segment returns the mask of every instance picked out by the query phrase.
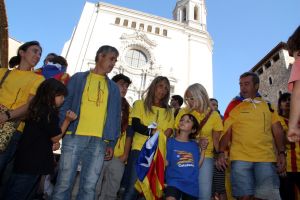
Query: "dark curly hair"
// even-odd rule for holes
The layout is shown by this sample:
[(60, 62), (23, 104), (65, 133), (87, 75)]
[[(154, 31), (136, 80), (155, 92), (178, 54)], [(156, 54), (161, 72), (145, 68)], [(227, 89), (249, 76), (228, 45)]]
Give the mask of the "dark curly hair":
[(53, 78), (50, 78), (41, 83), (37, 90), (36, 94), (30, 102), (27, 114), (27, 119), (29, 119), (35, 121), (39, 121), (41, 116), (45, 115), (46, 112), (48, 116), (53, 113), (58, 113), (58, 109), (55, 104), (55, 97), (58, 96), (62, 95), (66, 96), (67, 94), (67, 89), (65, 85), (59, 81)]

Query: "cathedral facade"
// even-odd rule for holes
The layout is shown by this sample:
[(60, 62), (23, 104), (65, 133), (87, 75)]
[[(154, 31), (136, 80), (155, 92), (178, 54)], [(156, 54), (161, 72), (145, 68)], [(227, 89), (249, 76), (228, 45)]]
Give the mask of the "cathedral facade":
[(171, 93), (183, 95), (184, 91), (190, 84), (197, 83), (201, 83), (207, 89), (209, 96), (213, 96), (212, 46), (213, 42), (207, 30), (206, 21), (207, 14), (205, 0), (177, 0), (173, 13), (173, 19), (169, 19), (101, 2), (97, 3), (86, 3), (77, 26), (76, 26), (70, 39), (65, 44), (61, 55), (67, 59), (69, 64), (68, 71), (71, 75), (77, 72), (89, 70), (95, 66), (95, 55), (98, 48), (103, 45), (110, 45), (116, 47), (120, 54), (115, 67), (109, 75), (111, 77), (116, 74), (122, 73), (130, 77), (133, 82), (130, 87), (126, 96), (130, 103), (137, 99), (141, 98), (142, 94), (155, 77), (161, 75), (169, 78), (171, 85)]

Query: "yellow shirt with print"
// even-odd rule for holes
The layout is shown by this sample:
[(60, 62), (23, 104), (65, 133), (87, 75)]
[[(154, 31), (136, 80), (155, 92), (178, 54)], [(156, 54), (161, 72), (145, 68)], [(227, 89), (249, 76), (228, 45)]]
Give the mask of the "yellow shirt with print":
[[(12, 70), (8, 75), (1, 87), (0, 90), (0, 103), (10, 109), (15, 109), (27, 103), (29, 96), (32, 95), (34, 96), (39, 85), (44, 81), (44, 77), (40, 75), (38, 75), (31, 71), (16, 70)], [(1, 81), (7, 69), (5, 68), (0, 68), (0, 79)]]
[(87, 78), (86, 84), (83, 93), (81, 102), (80, 113), (80, 118), (76, 132), (76, 135), (102, 137), (106, 118), (107, 107), (108, 93), (108, 88), (106, 78), (105, 76), (96, 74), (94, 73), (90, 73)]
[(257, 103), (244, 101), (237, 105), (229, 114), (228, 118), (224, 122), (224, 132), (226, 132), (230, 126), (232, 129), (232, 140), (230, 150), (230, 160), (236, 160), (252, 162), (276, 162), (276, 157), (275, 153), (274, 142), (272, 132), (272, 124), (280, 121), (279, 116), (276, 111), (271, 112), (267, 103), (262, 98), (258, 97), (254, 99), (258, 102)]
[[(165, 108), (155, 107), (157, 106), (152, 106), (152, 108), (153, 112), (150, 112), (146, 113), (144, 106), (144, 101), (142, 100), (138, 100), (134, 103), (133, 108), (131, 114), (131, 118), (139, 118), (141, 123), (142, 124), (146, 126), (150, 125), (153, 121), (157, 123), (157, 129), (159, 132), (159, 134), (165, 136), (163, 131), (165, 131), (169, 128), (173, 129), (174, 125), (174, 117), (172, 111), (168, 114)], [(146, 140), (147, 140), (148, 136), (135, 132), (134, 134), (132, 146), (132, 150), (141, 150), (142, 147)]]
[[(0, 88), (0, 104), (1, 104), (12, 110), (24, 105), (28, 102), (28, 99), (31, 95), (34, 96), (39, 85), (44, 81), (44, 77), (35, 73), (31, 71), (26, 71), (14, 69), (10, 72)], [(0, 68), (0, 79), (1, 81), (4, 75), (7, 70), (6, 68)], [(18, 130), (22, 132), (24, 127), (24, 123), (23, 122), (19, 125)]]
[[(287, 172), (300, 172), (300, 142), (296, 142), (294, 143), (290, 143), (286, 144), (286, 149), (287, 155), (286, 159), (287, 165)], [(286, 122), (284, 117), (280, 116), (280, 122), (284, 130), (285, 134), (286, 134), (288, 130), (288, 126)]]
[[(223, 127), (222, 120), (219, 114), (215, 111), (213, 111), (201, 130), (199, 134), (198, 132), (197, 138), (202, 137), (203, 137), (207, 138), (209, 143), (205, 152), (205, 157), (212, 158), (213, 158), (214, 154), (213, 153), (214, 147), (213, 142), (212, 131), (221, 132), (223, 131)], [(179, 123), (181, 118), (184, 114), (191, 114), (196, 118), (199, 123), (204, 119), (206, 115), (210, 110), (210, 108), (207, 112), (203, 113), (200, 113), (194, 110), (191, 110), (187, 108), (182, 108), (184, 109), (181, 109), (176, 117), (175, 124), (176, 129), (180, 128), (179, 127)]]

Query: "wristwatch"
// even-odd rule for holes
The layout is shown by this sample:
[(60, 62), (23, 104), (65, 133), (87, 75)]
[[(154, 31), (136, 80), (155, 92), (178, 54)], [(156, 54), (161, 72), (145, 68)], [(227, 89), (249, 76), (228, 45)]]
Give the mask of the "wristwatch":
[(282, 154), (286, 157), (287, 156), (287, 152), (283, 150), (281, 151), (280, 152), (279, 150), (278, 155)]
[(11, 118), (11, 116), (9, 111), (7, 110), (3, 113), (5, 113), (9, 121)]

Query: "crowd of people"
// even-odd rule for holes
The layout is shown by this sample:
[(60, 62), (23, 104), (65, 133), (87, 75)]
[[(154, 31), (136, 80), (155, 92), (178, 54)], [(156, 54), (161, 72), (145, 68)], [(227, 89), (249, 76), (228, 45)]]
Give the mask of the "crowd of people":
[[(39, 199), (68, 200), (72, 199), (85, 200), (113, 200), (117, 199), (128, 200), (143, 199), (150, 196), (137, 188), (142, 181), (137, 166), (145, 148), (150, 149), (149, 143), (159, 137), (158, 149), (162, 147), (166, 150), (155, 150), (146, 160), (161, 159), (159, 166), (148, 163), (150, 168), (155, 168), (159, 181), (150, 180), (149, 189), (154, 193), (152, 199), (182, 200), (247, 199), (291, 200), (299, 198), (300, 180), (300, 61), (300, 26), (287, 41), (289, 52), (295, 59), (288, 85), (291, 93), (283, 93), (278, 100), (278, 109), (259, 95), (259, 76), (251, 72), (244, 72), (239, 78), (240, 93), (229, 104), (223, 116), (218, 109), (218, 100), (209, 97), (205, 87), (198, 82), (187, 87), (183, 95), (171, 95), (168, 77), (160, 76), (155, 77), (143, 94), (142, 99), (135, 101), (131, 108), (125, 97), (131, 82), (130, 78), (123, 74), (118, 74), (110, 79), (108, 75), (116, 64), (119, 53), (115, 47), (104, 45), (99, 48), (95, 56), (95, 68), (85, 72), (79, 72), (70, 77), (66, 72), (68, 64), (65, 58), (54, 53), (47, 55), (41, 68), (34, 70), (41, 57), (42, 48), (38, 41), (27, 42), (20, 46), (15, 57), (11, 57), (8, 68), (0, 68), (0, 122), (1, 134), (10, 131), (6, 128), (9, 124), (15, 129), (9, 137), (9, 142), (0, 153), (0, 171), (1, 175), (0, 198), (8, 200)], [(52, 153), (61, 148), (61, 155)], [(157, 184), (156, 192), (151, 186)], [(186, 107), (181, 108), (184, 102)]]

